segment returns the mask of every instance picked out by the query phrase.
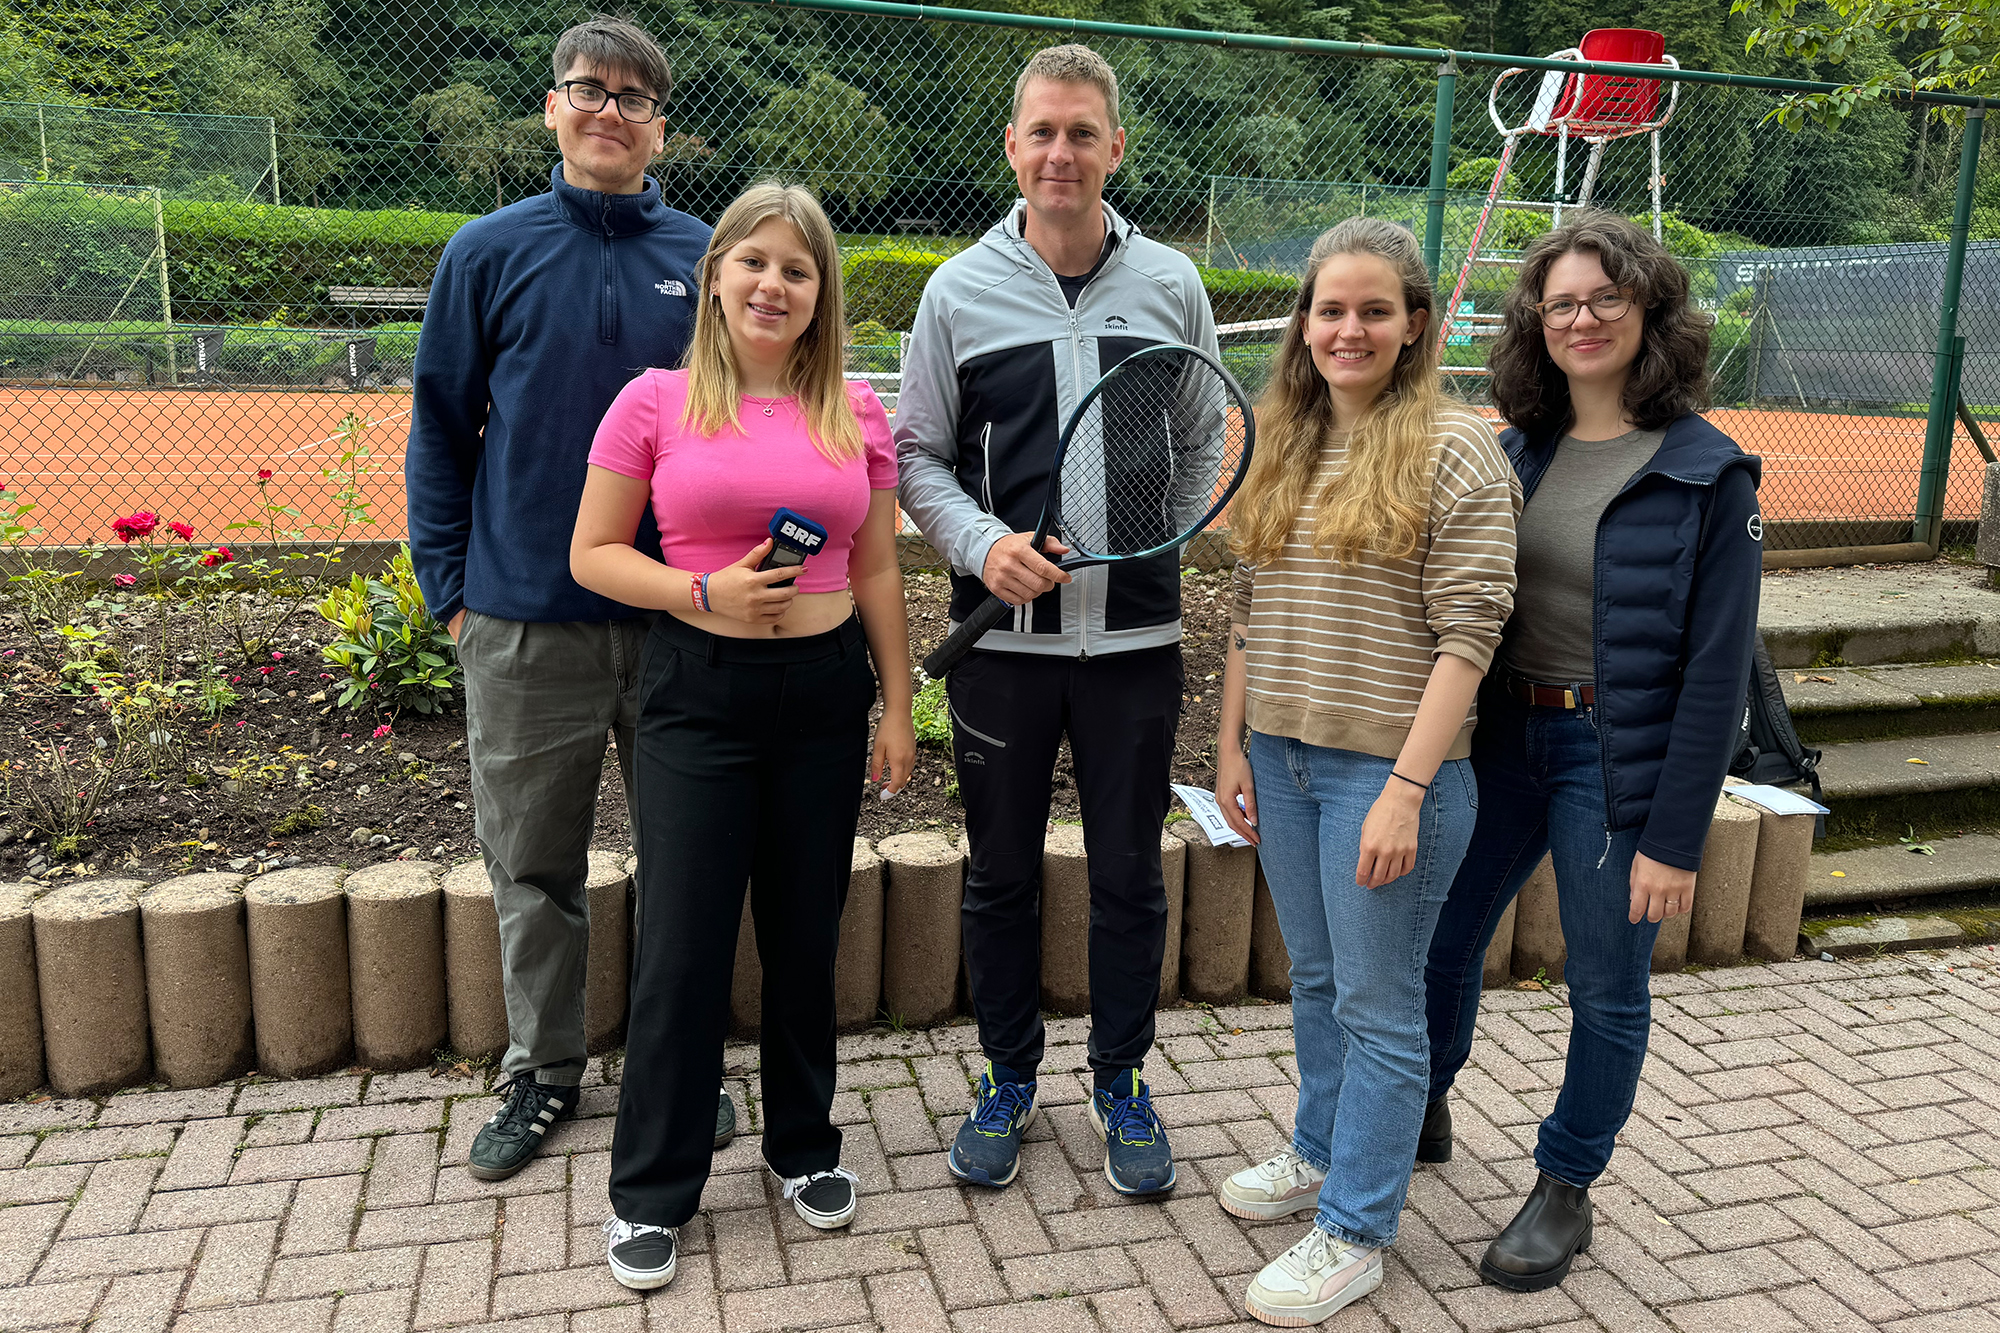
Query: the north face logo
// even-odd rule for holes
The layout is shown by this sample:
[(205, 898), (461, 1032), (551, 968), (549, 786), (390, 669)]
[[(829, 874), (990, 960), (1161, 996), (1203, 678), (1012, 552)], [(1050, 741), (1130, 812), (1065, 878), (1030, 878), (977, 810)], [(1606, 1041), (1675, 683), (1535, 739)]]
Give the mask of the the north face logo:
[(678, 280), (667, 279), (655, 284), (655, 288), (663, 295), (670, 296), (686, 297), (687, 293), (686, 285)]
[(1128, 327), (1128, 321), (1120, 315), (1113, 314), (1106, 317), (1105, 322), (1106, 327), (1122, 329)]

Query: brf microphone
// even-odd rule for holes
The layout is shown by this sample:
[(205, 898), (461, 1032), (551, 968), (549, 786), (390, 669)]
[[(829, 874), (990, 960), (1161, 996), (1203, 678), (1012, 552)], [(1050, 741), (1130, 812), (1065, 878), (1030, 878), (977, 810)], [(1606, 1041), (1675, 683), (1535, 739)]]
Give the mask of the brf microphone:
[[(822, 549), (827, 540), (827, 533), (824, 528), (792, 510), (780, 507), (769, 522), (768, 530), (774, 544), (772, 550), (759, 565), (759, 570), (768, 570), (784, 566), (799, 566), (810, 556)], [(796, 579), (788, 578), (770, 585), (776, 587), (790, 587)]]

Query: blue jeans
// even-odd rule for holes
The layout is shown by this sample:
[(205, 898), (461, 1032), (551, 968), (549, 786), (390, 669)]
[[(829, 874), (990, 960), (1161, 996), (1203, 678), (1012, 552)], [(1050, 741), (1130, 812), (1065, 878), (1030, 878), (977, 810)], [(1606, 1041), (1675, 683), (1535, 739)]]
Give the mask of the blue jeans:
[(1541, 1125), (1535, 1159), (1540, 1170), (1570, 1185), (1587, 1187), (1602, 1174), (1632, 1107), (1646, 1051), (1650, 1021), (1650, 967), (1658, 923), (1628, 922), (1630, 872), (1641, 830), (1609, 831), (1602, 754), (1593, 710), (1528, 706), (1488, 688), (1481, 693), (1472, 760), (1483, 799), (1470, 848), (1457, 875), (1430, 948), (1427, 976), (1432, 1099), (1444, 1096), (1471, 1052), (1486, 949), (1501, 915), (1546, 853), (1552, 853), (1567, 955), (1563, 971), (1572, 1017), (1564, 1080), (1555, 1108)]
[(1479, 802), (1469, 761), (1445, 761), (1422, 802), (1415, 869), (1377, 890), (1355, 885), (1362, 824), (1394, 766), (1388, 759), (1253, 732), (1250, 749), (1261, 836), (1259, 855), (1290, 956), (1296, 1054), (1301, 1077), (1293, 1146), (1299, 1155), (1329, 1174), (1320, 1192), (1316, 1221), (1323, 1230), (1350, 1243), (1378, 1247), (1392, 1244), (1410, 1180), (1428, 1089), (1429, 1059), (1425, 1021), (1424, 963), (1441, 906), (1472, 832)]

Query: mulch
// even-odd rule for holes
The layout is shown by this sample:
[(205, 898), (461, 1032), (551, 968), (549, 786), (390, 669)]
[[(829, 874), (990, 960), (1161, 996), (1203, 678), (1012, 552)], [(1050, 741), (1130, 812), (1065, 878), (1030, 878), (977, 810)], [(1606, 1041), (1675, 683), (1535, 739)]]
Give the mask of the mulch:
[[(455, 701), (443, 713), (382, 715), (338, 706), (338, 689), (319, 653), (331, 629), (308, 604), (280, 628), (267, 651), (278, 657), (230, 667), (241, 700), (212, 719), (183, 718), (180, 762), (155, 773), (127, 772), (94, 814), (79, 854), (53, 856), (49, 843), (24, 832), (9, 791), (7, 827), (0, 830), (0, 879), (124, 876), (150, 880), (207, 871), (250, 873), (297, 864), (341, 864), (354, 868), (400, 857), (455, 863), (477, 856), (462, 712)], [(35, 634), (19, 612), (0, 616), (0, 760), (10, 787), (46, 770), (50, 746), (96, 747), (111, 732), (103, 705), (59, 671), (67, 655), (59, 633)], [(1188, 680), (1173, 772), (1175, 782), (1211, 787), (1229, 590), (1227, 575), (1192, 572), (1184, 577), (1184, 658)], [(860, 833), (872, 841), (903, 831), (963, 826), (948, 753), (924, 747), (910, 788), (885, 803), (867, 792), (860, 809)], [(156, 632), (155, 604), (128, 594), (99, 597), (100, 644), (130, 663)], [(948, 583), (940, 574), (906, 575), (913, 657), (944, 637)], [(619, 851), (630, 847), (630, 824), (614, 756), (607, 753), (594, 845)], [(1052, 775), (1051, 819), (1079, 818), (1073, 771), (1065, 748)]]

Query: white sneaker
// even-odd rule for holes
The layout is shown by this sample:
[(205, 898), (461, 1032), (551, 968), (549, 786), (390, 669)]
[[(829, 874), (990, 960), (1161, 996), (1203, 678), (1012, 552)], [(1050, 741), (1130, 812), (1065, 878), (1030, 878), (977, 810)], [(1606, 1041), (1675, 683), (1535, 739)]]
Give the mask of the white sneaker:
[(1245, 1219), (1271, 1220), (1291, 1215), (1314, 1205), (1327, 1175), (1287, 1147), (1266, 1161), (1238, 1172), (1224, 1181), (1218, 1191), (1219, 1202), (1226, 1212)]
[(624, 1221), (614, 1216), (606, 1220), (602, 1228), (607, 1240), (607, 1259), (615, 1279), (628, 1288), (644, 1290), (666, 1286), (675, 1275), (677, 1259), (677, 1234), (675, 1229)]
[(848, 1225), (856, 1211), (858, 1176), (844, 1168), (837, 1167), (830, 1171), (817, 1172), (799, 1178), (782, 1178), (784, 1198), (792, 1202), (800, 1218), (817, 1229), (826, 1230), (836, 1229)]
[(1382, 1257), (1378, 1248), (1354, 1246), (1334, 1238), (1315, 1225), (1302, 1240), (1265, 1267), (1247, 1289), (1246, 1304), (1250, 1314), (1263, 1323), (1287, 1327), (1303, 1327), (1317, 1324), (1382, 1285)]

